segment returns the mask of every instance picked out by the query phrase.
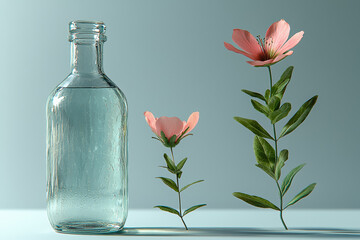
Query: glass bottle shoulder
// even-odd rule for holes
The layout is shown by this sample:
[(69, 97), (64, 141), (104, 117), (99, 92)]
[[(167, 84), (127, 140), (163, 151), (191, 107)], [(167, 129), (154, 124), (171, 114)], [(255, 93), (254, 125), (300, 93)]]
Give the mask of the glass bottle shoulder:
[[(53, 106), (58, 106), (64, 101), (78, 101), (85, 100), (84, 98), (96, 95), (102, 95), (102, 98), (110, 98), (114, 101), (116, 98), (122, 107), (123, 111), (127, 112), (127, 101), (125, 96), (123, 92), (118, 88), (116, 84), (109, 79), (105, 74), (74, 74), (72, 73), (67, 76), (64, 81), (59, 84), (50, 94), (47, 100), (47, 111), (51, 110)], [(72, 95), (73, 97), (68, 96)], [(78, 97), (81, 95), (82, 97)]]
[(73, 73), (69, 74), (64, 80), (64, 81), (59, 84), (58, 87), (64, 88), (65, 87), (69, 87), (76, 88), (74, 87), (89, 88), (108, 88), (115, 87), (117, 88), (116, 84), (109, 79), (104, 73), (100, 73), (96, 72), (97, 73), (80, 73), (82, 74)]

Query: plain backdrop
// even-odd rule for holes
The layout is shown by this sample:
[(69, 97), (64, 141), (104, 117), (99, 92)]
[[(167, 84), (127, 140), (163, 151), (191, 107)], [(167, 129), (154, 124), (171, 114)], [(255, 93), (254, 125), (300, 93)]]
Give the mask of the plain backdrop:
[[(293, 208), (360, 208), (360, 190), (359, 128), (360, 116), (359, 111), (360, 1), (340, 0), (294, 1), (224, 0), (181, 0), (76, 1), (72, 0), (60, 1), (35, 0), (29, 1), (0, 1), (0, 19), (1, 25), (0, 56), (0, 208), (42, 208), (46, 207), (45, 106), (47, 95), (69, 74), (70, 46), (68, 39), (68, 23), (73, 20), (102, 20), (107, 26), (108, 41), (104, 44), (104, 68), (106, 73), (126, 94), (129, 106), (129, 184), (130, 208), (151, 208), (155, 205), (162, 204), (176, 207), (177, 195), (154, 177), (171, 175), (157, 166), (164, 164), (162, 154), (169, 151), (150, 137), (154, 135), (144, 120), (143, 111), (150, 110), (157, 116), (177, 116), (184, 120), (194, 111), (200, 111), (200, 120), (193, 132), (194, 136), (185, 139), (174, 150), (176, 160), (189, 157), (181, 180), (184, 185), (200, 178), (206, 181), (188, 189), (183, 195), (184, 207), (199, 203), (207, 203), (209, 208), (248, 208), (252, 207), (231, 196), (234, 191), (256, 194), (278, 203), (278, 195), (275, 183), (266, 174), (256, 167), (252, 148), (253, 134), (236, 122), (232, 117), (239, 116), (256, 119), (270, 131), (271, 126), (264, 116), (253, 109), (248, 96), (241, 92), (242, 88), (263, 92), (269, 85), (267, 69), (253, 67), (246, 63), (247, 58), (224, 49), (224, 41), (231, 43), (232, 29), (237, 28), (246, 29), (255, 35), (264, 36), (267, 28), (274, 22), (284, 18), (291, 26), (291, 36), (303, 29), (305, 38), (294, 48), (294, 54), (272, 67), (274, 82), (288, 66), (293, 65), (295, 69), (284, 100), (292, 103), (293, 109), (291, 115), (309, 98), (318, 93), (318, 102), (306, 121), (294, 132), (279, 142), (280, 149), (289, 148), (289, 160), (284, 168), (285, 174), (301, 163), (308, 163), (295, 178), (287, 197), (287, 201), (310, 183), (317, 182), (317, 186), (311, 195), (297, 204)], [(286, 124), (284, 119), (278, 125)]]

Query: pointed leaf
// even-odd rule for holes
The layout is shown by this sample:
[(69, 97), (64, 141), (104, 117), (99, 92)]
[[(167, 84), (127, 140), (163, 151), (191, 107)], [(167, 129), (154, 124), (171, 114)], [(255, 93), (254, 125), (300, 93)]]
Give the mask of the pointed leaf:
[(291, 79), (292, 73), (294, 68), (293, 66), (289, 66), (283, 73), (281, 77), (280, 76), (280, 80), (284, 81), (286, 79)]
[(278, 181), (280, 179), (281, 175), (281, 169), (284, 164), (284, 162), (283, 161), (279, 159), (275, 167), (275, 172), (274, 177), (275, 175), (275, 180)]
[(295, 175), (306, 165), (304, 164), (302, 164), (298, 166), (290, 171), (284, 179), (282, 184), (281, 189), (282, 195), (286, 195), (285, 194), (289, 188)]
[(179, 162), (177, 166), (176, 165), (177, 170), (181, 170), (186, 162), (187, 160), (187, 158), (185, 158)]
[(275, 151), (273, 148), (265, 139), (258, 136), (255, 136), (253, 146), (255, 155), (258, 163), (269, 167), (274, 167), (275, 163)]
[(279, 157), (276, 164), (275, 169), (275, 180), (279, 180), (281, 176), (281, 170), (282, 168), (285, 164), (285, 162), (288, 158), (288, 150), (285, 149), (280, 152)]
[(203, 180), (200, 180), (196, 181), (183, 187), (184, 188), (181, 188), (180, 192), (184, 191), (186, 189), (192, 185), (198, 183), (205, 181)]
[(282, 159), (282, 162), (285, 163), (288, 159), (288, 151), (289, 150), (285, 149), (281, 151), (279, 155), (279, 159)]
[(278, 160), (275, 167), (275, 180), (279, 180), (281, 176), (281, 170), (284, 165), (285, 165), (285, 161), (287, 161), (288, 157), (288, 150), (285, 149), (280, 152)]
[(174, 181), (168, 178), (162, 177), (156, 177), (162, 180), (165, 184), (174, 190), (174, 191), (179, 192), (178, 188)]
[(170, 138), (169, 143), (169, 145), (172, 147), (176, 146), (176, 142), (175, 144), (177, 136), (175, 135), (174, 135)]
[(268, 116), (269, 112), (269, 109), (265, 106), (255, 100), (251, 100), (251, 102), (254, 108), (258, 111), (262, 113), (266, 116)]
[(304, 189), (297, 195), (287, 204), (286, 208), (294, 204), (300, 200), (304, 198), (310, 194), (312, 192), (316, 185), (316, 183), (312, 183), (314, 184), (311, 184), (307, 187)]
[(196, 210), (197, 209), (205, 206), (208, 204), (198, 204), (200, 205), (196, 205), (191, 207), (184, 211), (183, 216), (184, 216), (189, 213)]
[(270, 119), (272, 124), (274, 124), (287, 116), (291, 109), (291, 104), (289, 103), (284, 103), (279, 109), (269, 114), (269, 119)]
[(164, 155), (163, 155), (166, 162), (168, 168), (174, 172), (176, 172), (176, 168), (175, 164), (171, 158), (169, 158), (169, 157), (165, 152)]
[(161, 133), (161, 140), (162, 138), (163, 142), (168, 143), (168, 139), (166, 137), (164, 132), (162, 130)]
[(276, 210), (280, 210), (279, 208), (269, 201), (260, 197), (239, 192), (234, 192), (233, 195), (238, 198), (254, 206), (262, 208), (270, 208)]
[(264, 97), (264, 96), (259, 93), (251, 91), (244, 89), (242, 89), (242, 91), (252, 97), (254, 97), (264, 101), (266, 101)]
[(266, 166), (269, 166), (269, 162), (267, 156), (263, 147), (262, 144), (261, 144), (258, 136), (255, 136), (254, 138), (253, 147), (256, 159), (259, 164), (262, 164)]
[(269, 102), (270, 95), (270, 91), (268, 88), (265, 92), (265, 95), (264, 96), (267, 103)]
[(238, 117), (234, 117), (234, 119), (254, 133), (256, 135), (265, 138), (273, 139), (269, 133), (260, 125), (257, 121), (249, 119)]
[(277, 91), (274, 92), (274, 95), (280, 98), (281, 99), (282, 99), (285, 92), (286, 88), (290, 81), (290, 78), (288, 78), (284, 80), (281, 84), (277, 90)]
[(270, 168), (261, 164), (256, 164), (255, 166), (259, 167), (261, 169), (266, 173), (272, 178), (275, 180), (276, 180), (274, 173), (270, 170), (272, 169), (268, 169)]
[(169, 168), (170, 167), (164, 166), (159, 166), (159, 167), (167, 169), (170, 173), (175, 174), (177, 173)]
[(182, 175), (183, 172), (181, 171), (177, 173), (178, 178), (180, 179)]
[(184, 136), (187, 132), (189, 128), (190, 127), (187, 127), (178, 138), (176, 141), (176, 144), (175, 145), (179, 144), (180, 142), (185, 136)]
[(153, 139), (160, 141), (162, 143), (163, 143), (161, 139), (157, 137), (150, 137)]
[(272, 96), (269, 101), (268, 106), (271, 112), (272, 112), (279, 109), (281, 101), (281, 99), (280, 98), (276, 96)]
[(154, 206), (154, 208), (159, 208), (161, 210), (169, 212), (176, 215), (180, 216), (180, 213), (176, 210), (172, 208), (171, 207), (158, 205), (159, 206)]
[(300, 108), (295, 114), (288, 122), (283, 128), (282, 130), (279, 138), (285, 136), (295, 130), (306, 118), (315, 104), (317, 100), (318, 96), (316, 95), (303, 104)]
[(285, 92), (287, 86), (290, 81), (292, 75), (293, 69), (295, 67), (291, 66), (287, 68), (282, 75), (279, 81), (275, 83), (273, 87), (272, 88), (272, 94), (278, 96), (281, 100)]

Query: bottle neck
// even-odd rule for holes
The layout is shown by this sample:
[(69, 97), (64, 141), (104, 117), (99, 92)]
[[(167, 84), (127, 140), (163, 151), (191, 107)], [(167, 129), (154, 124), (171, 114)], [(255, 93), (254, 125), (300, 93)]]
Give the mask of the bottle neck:
[(71, 42), (71, 69), (72, 73), (81, 74), (102, 74), (103, 72), (102, 60), (103, 48), (103, 43), (100, 41), (95, 41), (91, 43), (83, 43)]

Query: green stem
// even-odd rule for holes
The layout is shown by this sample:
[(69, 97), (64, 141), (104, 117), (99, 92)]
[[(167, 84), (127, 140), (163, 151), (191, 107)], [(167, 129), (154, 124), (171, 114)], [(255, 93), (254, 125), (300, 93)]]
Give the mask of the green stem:
[(284, 220), (283, 217), (283, 197), (280, 186), (277, 180), (276, 183), (279, 191), (280, 201), (280, 217), (283, 225), (286, 230), (288, 230), (287, 225), (286, 225)]
[[(276, 179), (276, 183), (279, 191), (280, 201), (280, 217), (283, 225), (286, 230), (288, 230), (288, 229), (284, 221), (283, 216), (283, 197), (281, 189), (279, 184), (277, 180)], [(273, 129), (275, 146), (275, 167), (278, 161), (278, 141), (276, 133), (276, 128), (275, 124), (271, 124), (273, 125)], [(272, 96), (272, 74), (270, 66), (268, 66), (268, 68), (270, 79), (270, 96)]]
[(270, 66), (268, 66), (268, 69), (270, 77), (270, 97), (272, 93), (272, 74)]
[[(177, 173), (176, 176), (177, 187), (179, 191), (178, 192), (179, 209), (180, 217), (182, 222), (185, 227), (186, 230), (188, 230), (187, 225), (186, 225), (184, 220), (183, 219), (181, 204), (181, 196), (180, 191), (179, 178)], [(172, 156), (172, 160), (174, 161), (174, 165), (175, 163), (174, 156), (172, 147), (170, 147)]]

